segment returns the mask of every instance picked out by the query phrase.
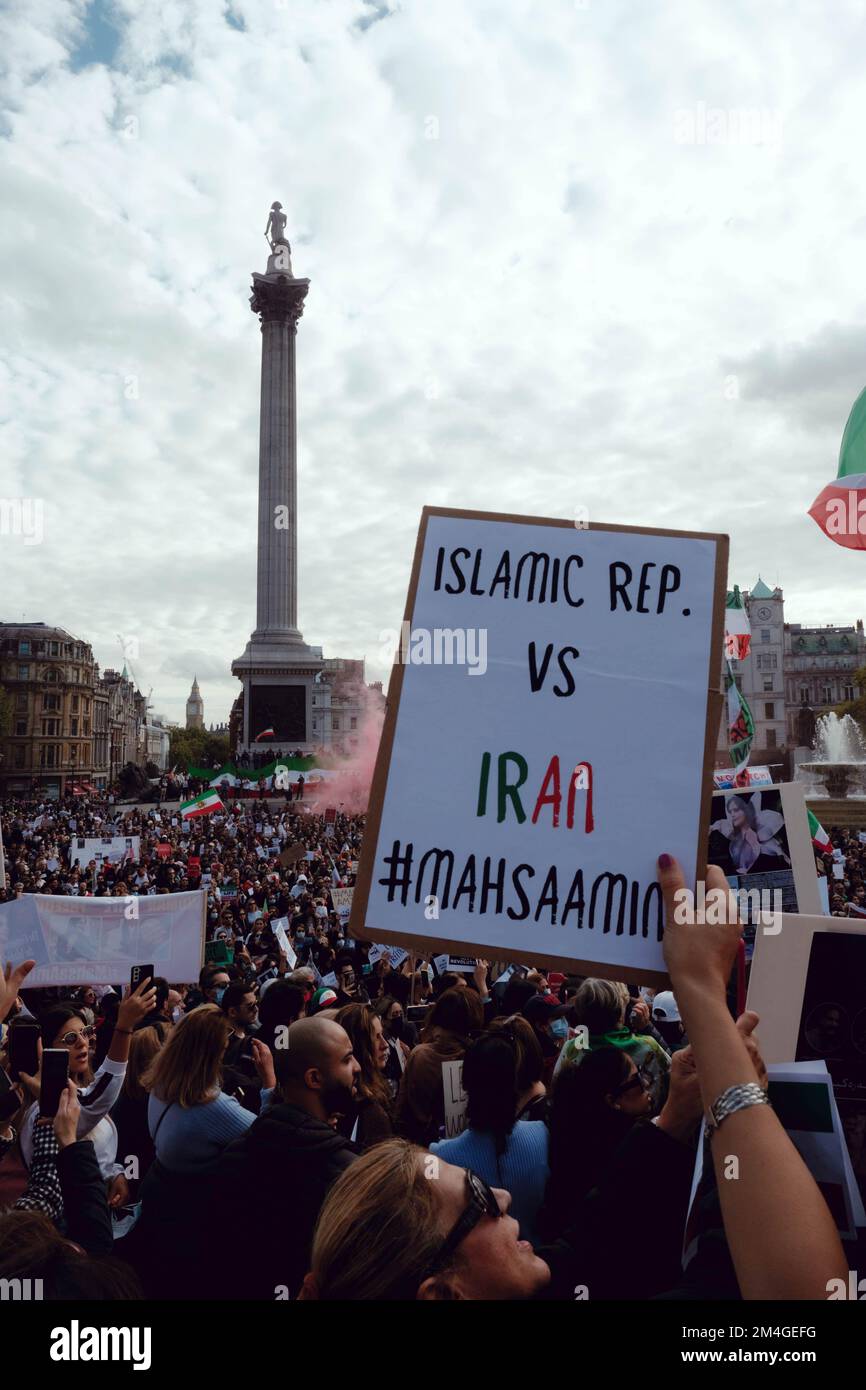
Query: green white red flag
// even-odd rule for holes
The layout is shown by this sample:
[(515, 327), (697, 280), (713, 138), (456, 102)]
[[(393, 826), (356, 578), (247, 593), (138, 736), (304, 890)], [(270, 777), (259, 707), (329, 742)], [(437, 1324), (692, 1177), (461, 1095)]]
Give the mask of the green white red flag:
[(725, 655), (730, 660), (744, 660), (749, 654), (751, 638), (750, 623), (739, 589), (736, 585), (732, 592), (727, 593), (725, 616)]
[(755, 731), (753, 718), (748, 705), (737, 685), (728, 662), (726, 682), (727, 723), (728, 727), (728, 751), (733, 765), (740, 771), (745, 768), (749, 760)]
[(213, 790), (208, 790), (189, 801), (180, 803), (180, 810), (182, 818), (191, 818), (206, 815), (225, 808), (218, 793)]
[(813, 845), (819, 853), (824, 854), (832, 852), (832, 845), (826, 832), (821, 824), (811, 810), (807, 808), (808, 822)]
[(853, 404), (843, 435), (839, 455), (837, 477), (821, 490), (808, 512), (826, 535), (837, 544), (846, 548), (866, 550), (866, 388)]

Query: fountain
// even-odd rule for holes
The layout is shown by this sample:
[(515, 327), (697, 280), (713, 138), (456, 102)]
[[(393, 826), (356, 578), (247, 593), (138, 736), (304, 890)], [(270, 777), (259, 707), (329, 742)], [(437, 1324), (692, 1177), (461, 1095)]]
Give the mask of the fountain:
[(798, 764), (803, 771), (813, 775), (826, 788), (825, 795), (836, 800), (848, 799), (852, 784), (857, 788), (855, 795), (864, 796), (862, 777), (866, 772), (866, 743), (856, 722), (849, 714), (839, 718), (834, 711), (818, 718), (817, 723), (814, 760)]

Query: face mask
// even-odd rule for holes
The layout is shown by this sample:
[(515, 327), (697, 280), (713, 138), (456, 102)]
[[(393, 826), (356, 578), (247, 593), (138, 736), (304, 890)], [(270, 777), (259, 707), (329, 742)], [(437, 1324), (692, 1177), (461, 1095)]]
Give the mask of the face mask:
[(554, 1040), (558, 1042), (562, 1042), (566, 1040), (568, 1036), (568, 1026), (567, 1021), (563, 1018), (552, 1020), (550, 1027), (550, 1032)]
[(217, 1004), (221, 1004), (223, 997), (225, 993), (225, 987), (221, 987), (216, 990), (215, 995), (215, 1001)]
[(402, 1039), (404, 1035), (405, 1020), (401, 1015), (400, 1017), (392, 1018), (388, 1026), (390, 1034), (397, 1039)]

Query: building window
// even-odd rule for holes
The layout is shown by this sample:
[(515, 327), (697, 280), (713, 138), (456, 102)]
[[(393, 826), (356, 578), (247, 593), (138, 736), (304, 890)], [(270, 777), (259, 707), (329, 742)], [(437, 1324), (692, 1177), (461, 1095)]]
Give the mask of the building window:
[(18, 646), (18, 654), (21, 656), (31, 656), (31, 651), (29, 640), (20, 640)]
[(771, 631), (768, 629), (761, 629), (761, 639), (762, 643), (768, 643), (772, 640), (771, 637)]
[(350, 717), (350, 729), (354, 731), (357, 727), (357, 718), (353, 716), (354, 717)]
[(332, 719), (332, 729), (335, 731), (339, 731), (340, 726), (339, 724), (339, 720), (335, 715)]
[(832, 690), (830, 686), (826, 685), (822, 689), (822, 695), (823, 703), (828, 704), (832, 702)]
[(86, 717), (83, 721), (83, 732), (84, 736), (89, 736), (90, 732), (90, 720)]
[(770, 728), (767, 732), (767, 737), (766, 744), (767, 748), (775, 748), (777, 745), (777, 740), (776, 731)]
[(25, 749), (19, 746), (14, 748), (13, 762), (15, 768), (19, 769), (24, 767), (25, 763)]
[(25, 737), (27, 734), (27, 720), (17, 720), (15, 729), (16, 737)]
[(73, 738), (78, 736), (78, 730), (79, 720), (76, 718), (71, 718), (71, 725), (70, 734)]
[(43, 719), (43, 736), (54, 737), (59, 736), (59, 720), (55, 719)]
[(765, 718), (771, 720), (775, 718), (774, 709), (774, 704), (771, 702), (765, 702)]
[(846, 701), (854, 701), (854, 687), (851, 685), (845, 685), (843, 688), (843, 699)]
[(765, 677), (763, 681), (763, 688), (764, 692), (773, 692), (773, 677), (768, 677), (770, 678)]
[(809, 688), (801, 685), (800, 690), (800, 699), (801, 703), (808, 703), (810, 697), (809, 692)]
[(28, 704), (28, 697), (25, 691), (16, 695), (16, 708), (20, 711), (26, 711)]
[(30, 679), (30, 669), (29, 665), (18, 665), (18, 680), (26, 681)]
[(77, 714), (79, 709), (79, 696), (75, 694), (72, 698), (72, 712)]
[(57, 641), (50, 641), (48, 644), (49, 655), (54, 656), (59, 656), (59, 645)]
[(759, 670), (769, 671), (773, 671), (777, 669), (777, 653), (771, 653), (757, 654), (757, 666)]
[(57, 749), (55, 745), (42, 745), (40, 749), (40, 765), (43, 767), (49, 767), (53, 768), (56, 764)]
[(43, 695), (43, 710), (58, 711), (60, 707), (60, 695), (56, 693), (46, 694)]

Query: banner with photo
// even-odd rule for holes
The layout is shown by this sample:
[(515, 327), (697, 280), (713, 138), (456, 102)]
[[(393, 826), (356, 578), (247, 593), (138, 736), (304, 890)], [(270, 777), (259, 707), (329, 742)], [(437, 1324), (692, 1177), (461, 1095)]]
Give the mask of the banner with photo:
[(753, 789), (745, 788), (715, 793), (712, 797), (707, 862), (721, 867), (732, 889), (737, 893), (744, 930), (747, 960), (751, 958), (759, 912), (767, 919), (770, 913), (820, 914), (823, 910), (802, 784), (786, 783)]
[(29, 987), (92, 983), (128, 984), (132, 964), (153, 963), (157, 974), (177, 983), (196, 983), (203, 961), (206, 915), (206, 892), (200, 890), (184, 893), (135, 897), (74, 898), (26, 893), (13, 902), (0, 905), (0, 961), (17, 963), (33, 958), (37, 965), (26, 980)]
[(103, 837), (75, 837), (70, 844), (69, 853), (69, 865), (71, 869), (77, 864), (84, 869), (94, 860), (98, 869), (105, 861), (116, 865), (126, 861), (138, 862), (140, 851), (140, 835), (114, 835)]

